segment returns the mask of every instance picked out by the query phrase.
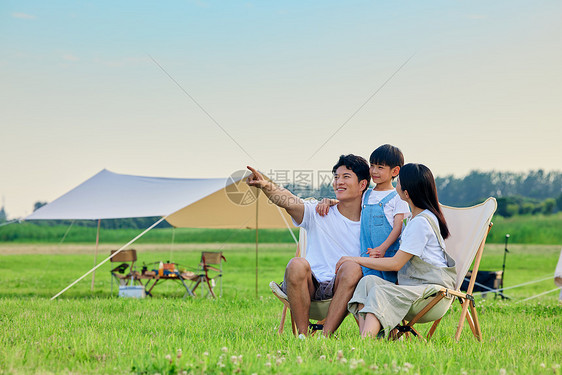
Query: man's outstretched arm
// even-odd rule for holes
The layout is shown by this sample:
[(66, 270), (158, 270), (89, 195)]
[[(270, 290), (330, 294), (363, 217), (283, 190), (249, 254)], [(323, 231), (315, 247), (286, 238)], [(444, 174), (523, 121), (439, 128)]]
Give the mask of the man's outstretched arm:
[(249, 186), (253, 186), (259, 188), (264, 192), (271, 202), (282, 208), (284, 208), (297, 224), (301, 224), (304, 216), (304, 204), (301, 198), (297, 197), (288, 190), (277, 185), (272, 182), (265, 179), (260, 173), (250, 166), (246, 167), (253, 173), (247, 178), (246, 182)]

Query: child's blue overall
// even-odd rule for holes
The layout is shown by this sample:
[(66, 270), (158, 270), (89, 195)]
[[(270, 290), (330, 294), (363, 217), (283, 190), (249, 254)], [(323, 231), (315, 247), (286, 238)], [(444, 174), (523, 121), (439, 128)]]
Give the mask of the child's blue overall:
[[(390, 193), (377, 204), (368, 204), (370, 194), (373, 189), (368, 189), (365, 194), (361, 214), (361, 226), (360, 234), (361, 256), (368, 257), (367, 248), (374, 248), (379, 246), (387, 239), (393, 228), (393, 227), (388, 221), (384, 212), (384, 206), (397, 194), (396, 190)], [(362, 267), (364, 276), (369, 275), (375, 275), (385, 280), (396, 283), (397, 279), (397, 272), (393, 271), (380, 271)], [(394, 256), (399, 246), (399, 238), (386, 250), (384, 257), (390, 257)]]

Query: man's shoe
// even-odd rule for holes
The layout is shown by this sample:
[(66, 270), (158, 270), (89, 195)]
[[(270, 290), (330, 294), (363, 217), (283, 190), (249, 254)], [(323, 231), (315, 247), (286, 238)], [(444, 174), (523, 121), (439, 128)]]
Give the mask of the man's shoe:
[(276, 282), (272, 281), (269, 284), (270, 287), (272, 291), (278, 298), (283, 299), (288, 301), (288, 298), (281, 288)]

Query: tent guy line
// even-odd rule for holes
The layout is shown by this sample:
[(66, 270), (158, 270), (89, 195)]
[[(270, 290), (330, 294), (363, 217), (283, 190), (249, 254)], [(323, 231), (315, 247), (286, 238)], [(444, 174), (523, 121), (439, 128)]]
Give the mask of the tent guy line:
[(415, 52), (401, 65), (398, 68), (395, 72), (391, 74), (387, 80), (381, 85), (378, 88), (364, 103), (360, 105), (356, 111), (352, 113), (350, 117), (331, 135), (327, 139), (306, 161), (310, 161), (329, 141), (356, 115), (365, 105), (369, 103), (374, 96), (385, 87), (388, 82), (390, 82), (399, 71), (415, 56)]
[(225, 128), (224, 129), (204, 107), (197, 102), (195, 98), (186, 91), (162, 66), (162, 65), (157, 62), (150, 54), (148, 54), (149, 58), (173, 81), (180, 89), (183, 93), (191, 99), (211, 120), (214, 123), (238, 146), (244, 153), (254, 161), (257, 161), (228, 133)]
[(168, 217), (166, 215), (158, 220), (149, 227), (126, 244), (124, 245), (104, 260), (98, 264), (90, 270), (76, 280), (51, 298), (52, 301), (62, 294), (93, 272), (104, 264), (127, 247), (133, 243), (142, 236), (160, 223)]

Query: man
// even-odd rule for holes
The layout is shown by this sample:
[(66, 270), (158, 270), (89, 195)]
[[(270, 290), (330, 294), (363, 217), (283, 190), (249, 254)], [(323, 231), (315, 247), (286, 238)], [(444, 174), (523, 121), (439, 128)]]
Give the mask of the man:
[(247, 184), (261, 189), (273, 203), (286, 210), (293, 220), (295, 225), (307, 229), (307, 249), (305, 258), (298, 257), (291, 259), (286, 268), (282, 289), (286, 293), (297, 328), (300, 337), (308, 335), (309, 311), (311, 301), (332, 298), (323, 330), (325, 336), (331, 335), (339, 326), (347, 314), (347, 303), (351, 299), (356, 285), (362, 276), (361, 268), (355, 262), (345, 262), (335, 275), (335, 265), (342, 256), (360, 256), (360, 223), (362, 194), (368, 188), (370, 176), (368, 163), (361, 157), (349, 154), (341, 156), (332, 170), (334, 176), (333, 185), (338, 203), (323, 217), (317, 214), (315, 210), (317, 203), (304, 201), (287, 190), (282, 188), (267, 180), (253, 168), (248, 166), (252, 173), (247, 180)]

